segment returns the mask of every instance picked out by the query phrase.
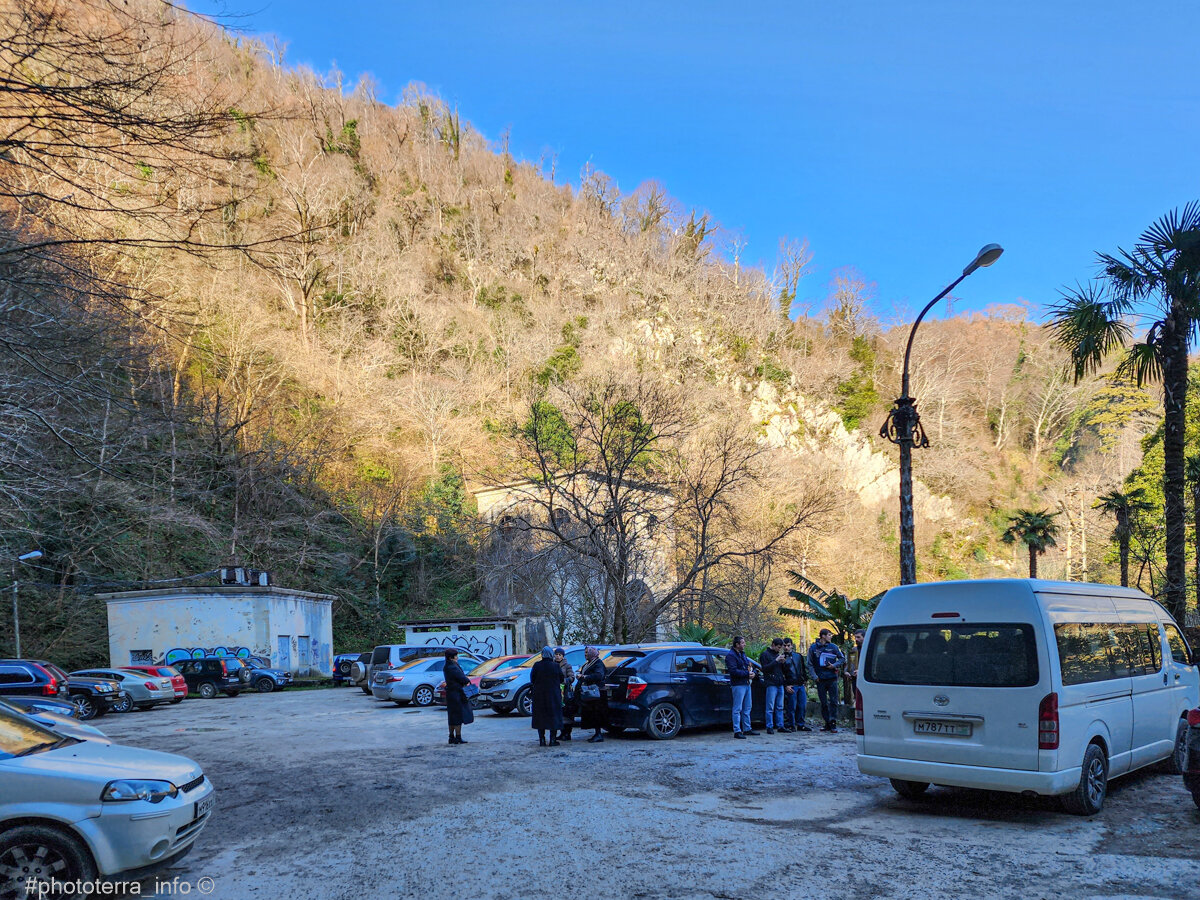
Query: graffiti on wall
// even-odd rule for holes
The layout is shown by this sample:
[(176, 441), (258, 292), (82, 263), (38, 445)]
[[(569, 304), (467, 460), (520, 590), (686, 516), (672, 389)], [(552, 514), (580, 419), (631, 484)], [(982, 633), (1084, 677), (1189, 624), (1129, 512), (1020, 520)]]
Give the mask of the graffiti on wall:
[(222, 657), (236, 657), (240, 659), (246, 659), (255, 654), (247, 647), (230, 645), (231, 646), (218, 646), (210, 648), (197, 647), (189, 648), (175, 648), (168, 651), (164, 657), (164, 663), (168, 665), (188, 659), (196, 659), (213, 656)]
[(485, 659), (490, 659), (503, 654), (504, 650), (504, 641), (501, 635), (493, 634), (483, 637), (467, 632), (458, 632), (429, 640), (426, 644), (436, 644), (442, 646), (452, 646)]

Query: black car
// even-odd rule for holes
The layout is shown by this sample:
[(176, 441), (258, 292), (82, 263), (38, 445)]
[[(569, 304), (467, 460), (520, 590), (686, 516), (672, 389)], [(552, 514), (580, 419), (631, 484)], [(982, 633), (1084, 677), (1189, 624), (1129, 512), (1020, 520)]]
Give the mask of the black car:
[(235, 697), (249, 685), (250, 673), (240, 660), (230, 657), (205, 657), (203, 658), (183, 660), (172, 664), (184, 678), (187, 684), (189, 693), (194, 692), (204, 699), (213, 699), (219, 693), (224, 693), (228, 696)]
[(68, 700), (75, 706), (79, 719), (86, 720), (102, 716), (111, 710), (115, 704), (124, 698), (125, 692), (114, 682), (102, 679), (84, 678), (70, 679), (61, 669), (45, 660), (3, 659), (0, 663), (0, 696), (33, 696)]
[[(682, 729), (718, 725), (729, 727), (732, 719), (732, 691), (726, 665), (727, 648), (681, 647), (669, 648), (614, 649), (601, 656), (609, 672), (607, 677), (611, 730), (638, 729), (657, 739), (673, 739)], [(760, 677), (752, 681), (752, 722), (762, 722), (765, 718), (765, 688)]]

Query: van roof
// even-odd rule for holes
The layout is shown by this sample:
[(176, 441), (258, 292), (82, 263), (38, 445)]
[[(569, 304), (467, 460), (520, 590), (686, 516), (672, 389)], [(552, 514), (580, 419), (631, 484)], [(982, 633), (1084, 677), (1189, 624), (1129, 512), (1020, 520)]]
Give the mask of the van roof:
[(928, 582), (893, 587), (887, 593), (904, 592), (935, 586), (980, 586), (991, 585), (1016, 588), (1019, 584), (1032, 592), (1046, 592), (1080, 594), (1086, 595), (1101, 592), (1108, 596), (1121, 596), (1140, 599), (1151, 599), (1143, 592), (1135, 588), (1124, 588), (1116, 585), (1070, 581), (1059, 581), (1043, 579), (1015, 578), (995, 578), (993, 579), (968, 579), (952, 581)]
[(1030, 613), (1043, 605), (1037, 595), (1103, 596), (1111, 599), (1132, 600), (1154, 603), (1153, 599), (1139, 590), (1112, 585), (1039, 579), (1002, 578), (931, 582), (893, 587), (884, 597), (871, 621), (880, 623), (897, 621), (897, 616), (903, 616), (910, 603), (922, 605), (944, 602), (950, 604), (946, 611), (957, 611), (976, 621), (994, 610), (994, 602), (1000, 598), (1013, 605), (1008, 612), (1024, 607)]

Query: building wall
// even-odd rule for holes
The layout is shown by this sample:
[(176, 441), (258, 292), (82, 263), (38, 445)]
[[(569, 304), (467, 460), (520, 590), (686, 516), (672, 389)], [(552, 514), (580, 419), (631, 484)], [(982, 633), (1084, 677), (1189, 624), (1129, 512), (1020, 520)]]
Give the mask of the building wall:
[(262, 656), (298, 675), (332, 675), (332, 637), (331, 600), (321, 595), (267, 588), (250, 589), (225, 588), (206, 591), (133, 592), (103, 596), (108, 606), (110, 661), (115, 667), (143, 661), (154, 662), (172, 656), (219, 654)]

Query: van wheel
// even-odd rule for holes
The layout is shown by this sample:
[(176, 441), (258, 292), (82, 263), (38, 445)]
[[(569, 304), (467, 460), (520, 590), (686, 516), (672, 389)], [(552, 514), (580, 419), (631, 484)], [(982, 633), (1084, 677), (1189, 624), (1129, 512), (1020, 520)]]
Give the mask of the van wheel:
[(1099, 813), (1103, 805), (1107, 788), (1108, 763), (1104, 753), (1100, 746), (1094, 743), (1088, 746), (1084, 756), (1079, 784), (1071, 793), (1064, 795), (1061, 799), (1064, 809), (1071, 814), (1089, 816)]
[(1186, 719), (1181, 718), (1178, 722), (1173, 750), (1171, 755), (1163, 764), (1163, 768), (1166, 773), (1175, 776), (1183, 775), (1184, 767), (1184, 760), (1186, 753), (1186, 738), (1188, 727)]
[(930, 786), (930, 783), (897, 779), (890, 779), (890, 783), (897, 794), (906, 799), (915, 800), (923, 796)]

